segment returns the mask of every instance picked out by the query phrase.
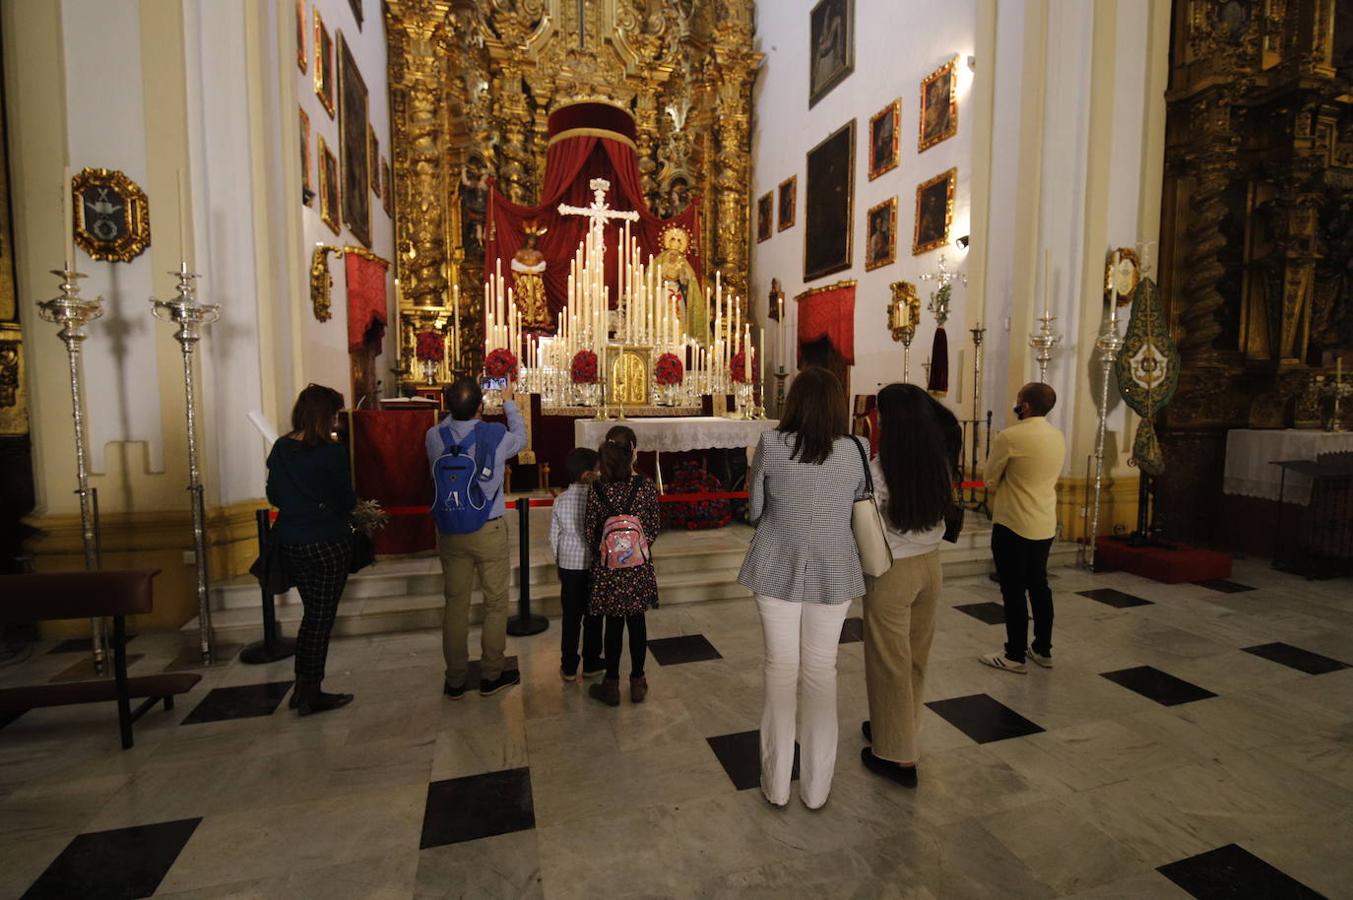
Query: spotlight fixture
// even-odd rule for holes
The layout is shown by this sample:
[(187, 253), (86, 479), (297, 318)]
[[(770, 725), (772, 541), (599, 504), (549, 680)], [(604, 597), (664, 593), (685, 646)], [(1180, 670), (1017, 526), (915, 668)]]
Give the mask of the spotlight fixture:
[(955, 244), (958, 249), (963, 250), (968, 249), (970, 241), (970, 235), (964, 235), (959, 237), (955, 240)]

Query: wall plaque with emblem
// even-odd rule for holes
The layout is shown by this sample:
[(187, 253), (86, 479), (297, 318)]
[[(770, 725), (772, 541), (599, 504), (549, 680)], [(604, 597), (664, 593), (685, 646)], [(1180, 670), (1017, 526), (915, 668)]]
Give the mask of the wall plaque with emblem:
[(143, 190), (120, 171), (97, 168), (85, 168), (72, 179), (72, 187), (75, 223), (75, 241), (92, 259), (128, 263), (151, 245), (147, 198)]

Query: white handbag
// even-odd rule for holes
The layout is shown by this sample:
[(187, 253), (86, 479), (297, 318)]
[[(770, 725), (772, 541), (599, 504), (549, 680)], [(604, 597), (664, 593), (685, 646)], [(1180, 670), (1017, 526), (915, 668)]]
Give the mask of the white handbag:
[(878, 577), (888, 572), (893, 562), (892, 552), (887, 541), (883, 518), (874, 495), (874, 487), (866, 453), (859, 438), (851, 436), (859, 451), (864, 468), (867, 493), (865, 497), (854, 502), (852, 510), (852, 529), (859, 553), (864, 574), (873, 577)]

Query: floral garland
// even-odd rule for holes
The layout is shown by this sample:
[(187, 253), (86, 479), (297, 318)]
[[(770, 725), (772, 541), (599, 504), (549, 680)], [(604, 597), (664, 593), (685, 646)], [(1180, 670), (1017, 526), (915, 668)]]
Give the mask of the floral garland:
[(684, 376), (684, 367), (680, 358), (674, 354), (669, 352), (663, 354), (658, 358), (655, 369), (655, 379), (657, 384), (661, 386), (673, 386), (682, 384)]
[(489, 353), (485, 361), (485, 373), (492, 378), (502, 378), (507, 377), (515, 379), (517, 374), (518, 359), (510, 350), (503, 348), (498, 348)]
[(577, 351), (571, 361), (570, 373), (572, 383), (582, 385), (596, 384), (598, 380), (598, 358), (594, 351), (584, 349)]
[(732, 380), (736, 383), (742, 384), (748, 382), (748, 375), (747, 356), (745, 351), (739, 350), (732, 358), (730, 366)]
[(433, 331), (428, 331), (417, 334), (416, 343), (416, 358), (421, 361), (441, 361), (444, 357), (445, 353), (443, 336)]

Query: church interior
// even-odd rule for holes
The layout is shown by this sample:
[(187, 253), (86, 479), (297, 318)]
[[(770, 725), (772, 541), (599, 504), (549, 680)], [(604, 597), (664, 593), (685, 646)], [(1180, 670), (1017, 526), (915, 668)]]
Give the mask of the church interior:
[[(1353, 897), (1353, 201), (1353, 5), (1340, 0), (324, 0), (6, 0), (0, 22), (0, 897)], [(743, 572), (762, 439), (779, 428), (795, 381), (808, 369), (832, 372), (862, 450), (879, 453), (881, 390), (907, 383), (947, 409), (963, 434), (951, 501), (963, 530), (936, 551), (941, 573), (911, 790), (882, 781), (858, 760), (871, 714), (868, 610), (853, 599), (836, 646), (838, 744), (831, 800), (819, 808), (766, 802), (762, 702), (771, 641)], [(651, 558), (659, 602), (647, 614), (647, 692), (610, 710), (559, 665), (570, 594), (554, 532), (578, 449), (605, 446), (618, 425), (637, 435), (636, 472), (655, 482), (662, 527)], [(352, 703), (314, 719), (300, 689), (307, 603), (262, 575), (278, 505), (269, 474), (277, 445), (300, 433), (292, 403), (316, 384), (343, 395), (334, 430), (371, 558), (340, 582), (325, 683)], [(468, 599), (471, 697), (452, 692), (446, 535), (430, 513), (443, 484), (428, 446), (466, 382), (520, 448), (501, 467), (508, 689), (487, 686), (496, 592), (481, 566)], [(1045, 421), (1065, 437), (1044, 557), (1056, 609), (1056, 658), (1013, 677), (976, 661), (1005, 640), (1008, 605), (992, 554), (999, 489), (989, 461), (1033, 385), (1056, 393)], [(792, 776), (806, 785), (814, 747), (801, 736)]]

